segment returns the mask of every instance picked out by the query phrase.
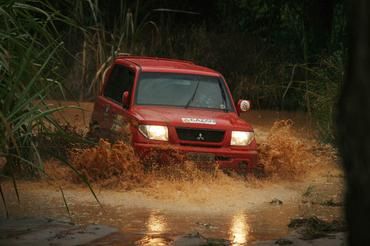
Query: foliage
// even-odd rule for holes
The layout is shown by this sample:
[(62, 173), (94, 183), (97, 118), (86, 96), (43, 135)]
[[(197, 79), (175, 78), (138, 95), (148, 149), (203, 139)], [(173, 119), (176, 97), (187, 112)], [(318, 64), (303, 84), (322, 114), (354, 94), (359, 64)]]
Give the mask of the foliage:
[[(64, 25), (73, 24), (73, 22), (61, 15), (47, 2), (28, 0), (19, 1), (15, 0), (8, 0), (0, 2), (0, 126), (0, 157), (6, 157), (6, 162), (2, 176), (11, 175), (16, 194), (19, 202), (19, 196), (14, 174), (21, 174), (29, 176), (36, 176), (44, 172), (43, 162), (40, 151), (40, 136), (47, 136), (48, 134), (62, 132), (64, 128), (53, 118), (53, 113), (64, 109), (66, 107), (58, 107), (50, 108), (47, 103), (48, 96), (58, 91), (63, 95), (63, 87), (60, 82), (60, 68), (63, 63), (61, 57), (63, 51), (63, 43), (57, 30), (57, 26), (61, 23)], [(73, 167), (66, 163), (87, 184), (95, 198), (99, 202), (86, 178), (78, 173)], [(4, 198), (4, 192), (0, 189), (3, 203), (6, 209), (6, 202)], [(67, 211), (68, 207), (61, 186), (60, 188)]]
[[(7, 158), (6, 168), (26, 169), (33, 170), (42, 169), (42, 161), (40, 157), (35, 139), (35, 134), (44, 131), (52, 126), (59, 127), (50, 115), (61, 108), (49, 109), (45, 101), (50, 90), (61, 89), (61, 85), (58, 81), (57, 70), (60, 63), (58, 52), (62, 44), (61, 40), (57, 38), (54, 22), (59, 19), (57, 13), (47, 5), (34, 6), (33, 1), (20, 1), (10, 0), (1, 2), (0, 9), (0, 19), (2, 24), (0, 28), (0, 75), (1, 79), (0, 98), (0, 104), (1, 132), (5, 135), (1, 137), (0, 150), (1, 154)], [(32, 160), (37, 160), (37, 165), (33, 164)], [(19, 165), (24, 162), (30, 165)]]
[(323, 140), (329, 142), (333, 143), (335, 138), (335, 132), (334, 121), (336, 117), (336, 108), (339, 96), (340, 89), (343, 83), (344, 75), (344, 62), (341, 54), (334, 54), (333, 56), (323, 59), (317, 67), (307, 68), (311, 75), (311, 79), (306, 81), (307, 85), (306, 97), (309, 102), (305, 104), (308, 106), (308, 110), (316, 120), (319, 132)]
[[(313, 64), (295, 64), (292, 69), (292, 74), (291, 78), (287, 83), (283, 96), (283, 100), (286, 94), (293, 93), (302, 95), (301, 98), (303, 99), (300, 103), (303, 108), (315, 119), (319, 133), (323, 141), (333, 143), (335, 136), (334, 121), (336, 114), (335, 110), (337, 103), (339, 91), (343, 82), (344, 60), (342, 53), (335, 53), (334, 55), (323, 58), (317, 63)], [(300, 73), (304, 75), (301, 79), (296, 73)], [(282, 106), (283, 108), (284, 101), (282, 101)]]
[[(94, 97), (100, 90), (101, 82), (106, 69), (114, 57), (122, 53), (129, 53), (142, 54), (142, 48), (140, 44), (136, 43), (136, 37), (143, 32), (151, 31), (151, 36), (155, 36), (158, 29), (155, 22), (149, 21), (146, 15), (142, 19), (138, 20), (137, 13), (133, 13), (128, 6), (126, 1), (121, 1), (113, 5), (117, 15), (113, 16), (109, 15), (106, 9), (100, 9), (107, 4), (101, 1), (95, 0), (86, 0), (84, 1), (64, 1), (65, 9), (73, 11), (65, 11), (64, 15), (78, 23), (77, 26), (68, 25), (61, 28), (66, 35), (66, 47), (71, 53), (73, 57), (65, 57), (65, 59), (70, 60), (72, 65), (67, 68), (64, 72), (68, 80), (64, 81), (64, 85), (69, 88), (73, 95), (80, 98), (81, 100)], [(139, 8), (139, 1), (137, 1), (136, 8)], [(59, 2), (56, 6), (60, 6)]]

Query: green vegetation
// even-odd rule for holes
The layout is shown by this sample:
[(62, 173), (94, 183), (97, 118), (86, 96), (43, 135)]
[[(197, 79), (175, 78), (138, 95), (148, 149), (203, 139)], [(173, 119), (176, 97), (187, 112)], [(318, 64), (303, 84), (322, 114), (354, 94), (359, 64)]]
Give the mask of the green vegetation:
[[(64, 109), (65, 107), (49, 108), (46, 100), (53, 94), (63, 94), (63, 86), (61, 80), (61, 70), (63, 63), (62, 54), (65, 52), (61, 35), (57, 30), (59, 25), (70, 25), (69, 20), (63, 16), (48, 3), (44, 2), (7, 0), (0, 3), (0, 124), (0, 152), (1, 162), (5, 157), (6, 163), (1, 178), (12, 177), (15, 190), (19, 201), (18, 191), (15, 180), (15, 175), (23, 175), (31, 177), (44, 173), (44, 169), (41, 150), (42, 144), (40, 140), (42, 136), (57, 133), (63, 130), (59, 122), (54, 119), (53, 113)], [(3, 203), (6, 209), (5, 199), (2, 189), (0, 189)], [(87, 180), (81, 177), (88, 185)], [(47, 151), (52, 150), (43, 148)]]
[(344, 79), (344, 68), (343, 59), (341, 54), (335, 54), (321, 60), (318, 66), (305, 68), (311, 76), (306, 81), (307, 87), (305, 93), (307, 111), (312, 114), (317, 123), (318, 129), (323, 140), (327, 142), (333, 142), (335, 138), (334, 122), (336, 114), (336, 108), (340, 89)]
[(52, 90), (62, 90), (62, 86), (59, 81), (58, 70), (61, 63), (59, 52), (63, 44), (56, 30), (55, 22), (59, 19), (57, 12), (47, 5), (36, 6), (33, 1), (14, 1), (10, 0), (1, 2), (0, 9), (0, 20), (1, 24), (0, 31), (0, 75), (1, 81), (0, 88), (0, 117), (1, 121), (0, 130), (2, 134), (0, 145), (0, 153), (7, 159), (6, 168), (11, 174), (14, 169), (21, 172), (25, 171), (33, 173), (37, 170), (42, 170), (43, 166), (35, 136), (37, 134), (59, 126), (50, 115), (61, 108), (49, 109), (45, 100)]

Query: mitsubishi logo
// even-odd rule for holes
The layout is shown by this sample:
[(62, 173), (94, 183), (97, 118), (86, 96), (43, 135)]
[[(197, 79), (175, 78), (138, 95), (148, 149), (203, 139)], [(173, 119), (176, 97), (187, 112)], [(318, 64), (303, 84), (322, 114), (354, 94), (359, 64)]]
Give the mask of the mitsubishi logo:
[(200, 134), (195, 138), (199, 141), (204, 141), (205, 139), (202, 133), (198, 133)]

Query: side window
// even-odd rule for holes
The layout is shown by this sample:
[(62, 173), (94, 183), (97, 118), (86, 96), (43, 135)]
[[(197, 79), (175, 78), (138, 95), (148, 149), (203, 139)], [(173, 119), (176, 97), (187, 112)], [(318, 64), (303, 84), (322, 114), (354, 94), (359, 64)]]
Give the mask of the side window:
[(134, 77), (134, 73), (125, 67), (125, 66), (116, 64), (118, 65), (114, 66), (106, 83), (107, 83), (104, 90), (104, 96), (108, 98), (112, 99), (118, 103), (121, 104), (122, 100), (122, 95), (124, 91), (128, 91), (131, 92), (132, 84), (133, 86)]

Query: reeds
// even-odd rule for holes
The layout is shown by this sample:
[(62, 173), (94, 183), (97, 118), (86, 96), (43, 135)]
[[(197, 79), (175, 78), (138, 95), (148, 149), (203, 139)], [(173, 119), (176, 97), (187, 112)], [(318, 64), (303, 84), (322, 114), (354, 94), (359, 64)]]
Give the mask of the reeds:
[(306, 103), (307, 106), (309, 106), (308, 110), (316, 121), (319, 132), (322, 140), (326, 142), (334, 143), (336, 134), (335, 123), (334, 121), (337, 113), (336, 111), (339, 94), (341, 88), (344, 80), (344, 66), (343, 55), (340, 53), (336, 53), (329, 57), (323, 58), (318, 65), (311, 67), (306, 67), (310, 75), (310, 79), (307, 80), (306, 95), (307, 100), (310, 100), (310, 104)]
[[(57, 13), (43, 4), (38, 8), (29, 1), (8, 1), (0, 3), (0, 20), (3, 24), (0, 28), (1, 51), (0, 68), (1, 85), (0, 90), (0, 114), (1, 122), (0, 127), (3, 135), (0, 144), (0, 153), (7, 158), (6, 169), (29, 169), (33, 171), (36, 167), (42, 170), (42, 161), (40, 157), (35, 139), (36, 132), (41, 132), (49, 128), (58, 126), (51, 116), (52, 113), (62, 109), (61, 107), (50, 109), (44, 101), (52, 90), (62, 90), (62, 86), (58, 79), (58, 67), (62, 63), (59, 59), (59, 52), (63, 44), (58, 38), (54, 23)], [(31, 160), (36, 160), (38, 165), (20, 165)]]
[[(80, 46), (80, 51), (75, 55), (74, 66), (78, 67), (77, 72), (79, 80), (74, 78), (70, 81), (65, 81), (67, 87), (73, 87), (80, 92), (77, 96), (82, 100), (94, 98), (99, 92), (101, 88), (101, 81), (103, 80), (104, 72), (111, 63), (114, 57), (123, 53), (129, 53), (142, 54), (142, 47), (136, 41), (138, 35), (145, 29), (149, 28), (153, 32), (159, 32), (159, 29), (155, 22), (149, 20), (150, 12), (140, 20), (137, 17), (139, 7), (139, 1), (136, 2), (135, 13), (128, 7), (126, 1), (118, 1), (117, 6), (120, 10), (119, 15), (115, 20), (113, 27), (108, 29), (104, 18), (104, 14), (99, 8), (99, 0), (87, 0), (85, 1), (67, 1), (70, 8), (74, 10), (70, 18), (81, 24), (77, 27), (73, 26), (68, 27), (70, 34), (74, 34), (69, 38), (78, 39), (73, 45)], [(77, 83), (77, 85), (72, 85), (68, 83)]]
[[(52, 94), (57, 92), (63, 95), (63, 86), (60, 80), (60, 69), (63, 65), (62, 55), (64, 51), (61, 36), (57, 30), (58, 23), (71, 24), (70, 20), (61, 15), (47, 2), (37, 2), (29, 0), (18, 1), (14, 0), (0, 1), (0, 134), (0, 157), (7, 158), (1, 178), (11, 177), (19, 201), (19, 195), (14, 175), (36, 176), (45, 172), (39, 146), (38, 136), (52, 132), (57, 129), (62, 130), (61, 125), (52, 117), (54, 112), (62, 110), (67, 107), (59, 107), (49, 108), (46, 99)], [(6, 208), (5, 199), (2, 200)]]

